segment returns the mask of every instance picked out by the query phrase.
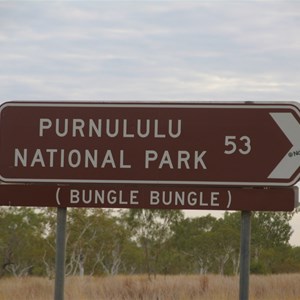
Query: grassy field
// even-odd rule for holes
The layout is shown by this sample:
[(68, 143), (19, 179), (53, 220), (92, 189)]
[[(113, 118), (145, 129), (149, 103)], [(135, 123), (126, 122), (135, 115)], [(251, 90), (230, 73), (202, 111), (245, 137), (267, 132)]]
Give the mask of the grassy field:
[[(148, 280), (147, 276), (126, 276), (104, 277), (85, 277), (81, 278), (77, 277), (66, 278), (65, 291), (65, 300), (135, 300), (197, 300), (201, 299), (206, 300), (231, 300), (240, 298), (238, 289), (239, 277), (211, 275), (204, 276), (188, 275), (179, 275), (177, 276), (158, 276), (156, 279)], [(287, 275), (256, 276), (251, 276), (250, 283), (250, 299), (273, 300), (296, 300), (300, 299), (300, 274), (295, 274)], [(54, 296), (54, 281), (45, 278), (29, 277), (23, 278), (4, 278), (0, 279), (0, 300), (16, 299), (25, 300), (53, 300)]]

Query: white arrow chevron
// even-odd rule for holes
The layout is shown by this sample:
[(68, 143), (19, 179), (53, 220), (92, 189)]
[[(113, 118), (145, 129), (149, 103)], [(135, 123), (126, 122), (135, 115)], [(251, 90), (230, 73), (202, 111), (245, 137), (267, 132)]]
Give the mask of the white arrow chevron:
[(270, 113), (270, 114), (274, 120), (290, 141), (292, 146), (286, 154), (275, 168), (267, 178), (280, 179), (288, 179), (292, 177), (292, 176), (300, 166), (300, 125), (293, 115), (292, 113)]

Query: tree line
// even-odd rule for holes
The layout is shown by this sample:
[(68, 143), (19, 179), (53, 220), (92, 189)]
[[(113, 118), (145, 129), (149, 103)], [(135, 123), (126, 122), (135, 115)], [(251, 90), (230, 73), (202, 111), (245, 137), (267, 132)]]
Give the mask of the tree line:
[[(74, 275), (78, 276), (91, 275), (141, 274), (146, 272), (150, 277), (159, 274), (199, 274), (214, 273), (230, 275), (238, 274), (240, 258), (240, 212), (226, 213), (220, 219), (209, 215), (193, 218), (185, 217), (181, 210), (158, 210), (136, 209), (121, 210), (69, 208), (67, 216), (66, 259), (66, 275)], [(29, 275), (54, 277), (55, 269), (56, 208), (0, 207), (0, 259), (1, 265), (0, 276), (22, 276)], [(294, 213), (275, 212), (252, 212), (251, 252), (251, 272), (258, 274), (300, 272), (300, 247), (293, 247), (288, 243), (292, 233), (290, 221)]]

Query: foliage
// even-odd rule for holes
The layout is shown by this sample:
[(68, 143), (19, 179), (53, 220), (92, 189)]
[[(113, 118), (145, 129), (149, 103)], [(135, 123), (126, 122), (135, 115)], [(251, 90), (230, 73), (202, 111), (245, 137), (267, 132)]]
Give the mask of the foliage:
[(143, 249), (146, 268), (149, 276), (152, 274), (156, 275), (162, 252), (166, 249), (167, 243), (173, 233), (173, 226), (183, 219), (183, 215), (181, 211), (175, 210), (162, 210), (156, 209), (152, 210), (144, 209), (132, 209), (123, 214), (123, 218), (136, 241), (139, 246)]
[[(118, 211), (103, 209), (68, 209), (67, 222), (66, 273), (71, 276), (98, 275), (136, 274), (147, 273), (149, 277), (158, 274), (205, 274), (209, 273), (230, 274), (239, 274), (239, 259), (241, 214), (239, 212), (231, 213), (226, 212), (223, 217), (218, 219), (210, 215), (194, 218), (185, 218), (182, 212), (178, 210), (124, 210)], [(3, 207), (0, 210), (0, 259), (1, 263), (0, 276), (16, 276), (32, 275), (54, 277), (55, 266), (56, 208), (33, 208)], [(256, 212), (252, 214), (251, 255), (251, 272), (258, 274), (300, 272), (300, 247), (291, 247), (288, 240), (293, 232), (289, 223), (292, 217), (292, 213)]]
[(34, 273), (38, 275), (42, 273), (42, 257), (43, 255), (42, 250), (44, 230), (44, 220), (42, 215), (36, 212), (31, 208), (20, 208), (12, 207), (7, 209), (3, 208), (0, 209), (0, 248), (2, 259), (1, 275), (5, 274), (10, 274), (16, 276), (20, 276)]

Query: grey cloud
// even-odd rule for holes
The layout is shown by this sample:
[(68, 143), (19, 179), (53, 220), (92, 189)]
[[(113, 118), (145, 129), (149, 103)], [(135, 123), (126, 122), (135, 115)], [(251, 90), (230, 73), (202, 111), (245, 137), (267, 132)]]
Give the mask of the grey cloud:
[(237, 99), (247, 97), (265, 100), (287, 98), (295, 100), (299, 96), (300, 65), (299, 55), (300, 17), (300, 5), (290, 3), (261, 1), (241, 3), (236, 2), (166, 2), (70, 2), (1, 4), (0, 49), (1, 76), (0, 88), (4, 97), (24, 99), (31, 97), (45, 99), (58, 97), (66, 99), (119, 99), (130, 99), (139, 100), (156, 98), (160, 100), (185, 99)]

